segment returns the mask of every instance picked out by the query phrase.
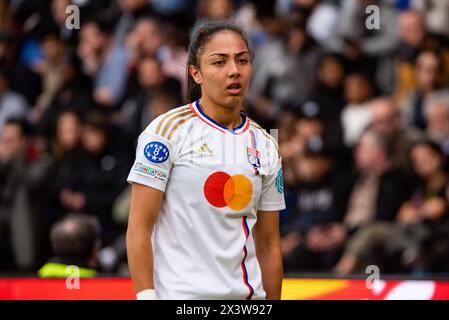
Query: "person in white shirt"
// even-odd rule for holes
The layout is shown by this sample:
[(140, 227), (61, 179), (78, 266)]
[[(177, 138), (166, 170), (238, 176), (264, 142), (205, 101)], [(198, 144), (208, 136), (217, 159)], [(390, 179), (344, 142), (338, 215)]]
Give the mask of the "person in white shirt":
[(368, 77), (360, 73), (354, 73), (349, 75), (348, 75), (345, 81), (345, 97), (347, 104), (343, 109), (341, 115), (341, 121), (343, 129), (343, 134), (344, 142), (347, 147), (354, 148), (365, 130), (370, 124), (372, 121), (373, 115), (373, 111), (370, 103), (373, 96), (373, 86)]
[(139, 299), (280, 299), (283, 273), (279, 231), (279, 210), (285, 209), (281, 160), (275, 139), (256, 123), (249, 119), (241, 109), (251, 75), (251, 54), (246, 37), (241, 29), (233, 24), (221, 22), (205, 24), (197, 30), (190, 44), (188, 66), (188, 99), (191, 103), (174, 109), (156, 118), (140, 135), (135, 160), (128, 177), (128, 182), (132, 183), (132, 199), (127, 234), (127, 251), (130, 273)]

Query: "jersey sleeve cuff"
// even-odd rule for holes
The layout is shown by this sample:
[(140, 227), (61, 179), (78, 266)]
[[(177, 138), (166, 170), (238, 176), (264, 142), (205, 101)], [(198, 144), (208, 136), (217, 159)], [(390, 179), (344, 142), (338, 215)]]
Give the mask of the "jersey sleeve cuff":
[(139, 176), (136, 174), (130, 174), (127, 179), (127, 181), (129, 184), (136, 183), (140, 184), (157, 189), (163, 192), (165, 192), (166, 186), (166, 184), (157, 182), (158, 181), (150, 181), (144, 178)]
[(286, 209), (286, 207), (285, 202), (277, 202), (273, 203), (268, 203), (260, 205), (259, 205), (257, 210), (262, 211), (280, 211)]

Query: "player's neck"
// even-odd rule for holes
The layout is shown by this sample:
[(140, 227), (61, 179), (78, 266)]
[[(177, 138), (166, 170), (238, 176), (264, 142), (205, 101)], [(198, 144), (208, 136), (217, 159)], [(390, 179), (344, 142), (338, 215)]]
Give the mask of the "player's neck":
[(241, 107), (237, 106), (233, 108), (226, 107), (215, 104), (206, 97), (202, 97), (199, 102), (202, 110), (205, 114), (221, 125), (227, 128), (232, 129), (236, 127), (241, 124), (242, 120), (240, 113)]

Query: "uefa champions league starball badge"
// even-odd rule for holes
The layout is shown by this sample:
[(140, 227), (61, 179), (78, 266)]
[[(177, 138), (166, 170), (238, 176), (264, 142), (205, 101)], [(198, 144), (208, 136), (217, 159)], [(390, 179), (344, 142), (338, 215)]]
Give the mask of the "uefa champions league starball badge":
[(144, 155), (148, 161), (155, 163), (160, 163), (164, 162), (168, 159), (169, 155), (169, 151), (167, 147), (162, 143), (158, 141), (152, 141), (145, 146), (144, 151)]

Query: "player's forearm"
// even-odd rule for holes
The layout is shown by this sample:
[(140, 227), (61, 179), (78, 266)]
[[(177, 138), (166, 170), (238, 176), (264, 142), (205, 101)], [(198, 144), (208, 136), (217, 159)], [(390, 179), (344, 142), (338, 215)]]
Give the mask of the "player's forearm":
[(143, 228), (128, 228), (126, 239), (127, 253), (129, 270), (137, 293), (143, 290), (154, 288), (153, 275), (153, 258), (152, 247), (150, 241), (150, 235), (149, 231)]
[(283, 273), (282, 256), (281, 252), (280, 245), (276, 245), (265, 249), (259, 250), (260, 251), (257, 255), (261, 269), (263, 286), (266, 293), (266, 300), (279, 300), (281, 296)]

